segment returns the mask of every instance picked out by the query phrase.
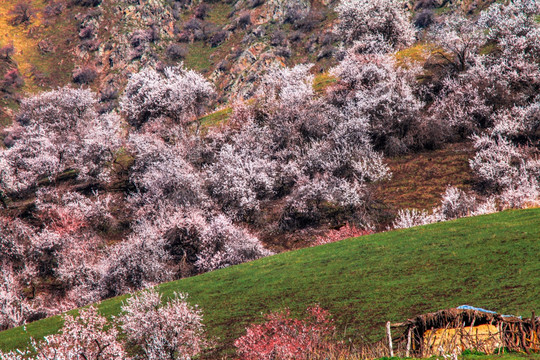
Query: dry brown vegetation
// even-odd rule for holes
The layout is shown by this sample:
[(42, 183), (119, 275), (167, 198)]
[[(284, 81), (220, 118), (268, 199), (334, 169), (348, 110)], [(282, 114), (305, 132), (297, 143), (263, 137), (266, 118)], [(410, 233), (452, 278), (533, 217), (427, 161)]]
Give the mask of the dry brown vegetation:
[(472, 187), (473, 175), (468, 162), (474, 153), (472, 146), (468, 143), (449, 144), (443, 149), (406, 155), (387, 159), (387, 163), (392, 173), (392, 178), (379, 184), (376, 197), (389, 209), (394, 211), (405, 208), (428, 209), (438, 205), (442, 194), (448, 185), (455, 186), (463, 190), (468, 190)]

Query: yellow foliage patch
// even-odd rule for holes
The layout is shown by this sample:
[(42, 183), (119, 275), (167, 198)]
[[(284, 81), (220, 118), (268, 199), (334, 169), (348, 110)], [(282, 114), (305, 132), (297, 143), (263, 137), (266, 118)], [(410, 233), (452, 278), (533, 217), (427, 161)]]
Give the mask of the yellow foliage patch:
[[(35, 92), (39, 88), (35, 85), (32, 73), (32, 63), (40, 57), (39, 51), (37, 45), (40, 39), (37, 35), (42, 24), (42, 17), (40, 11), (36, 11), (29, 25), (22, 24), (15, 26), (11, 25), (9, 12), (19, 0), (2, 0), (0, 3), (0, 45), (13, 44), (15, 51), (13, 58), (17, 63), (19, 70), (25, 81), (24, 91)], [(31, 0), (32, 6), (37, 10), (43, 9), (44, 5), (43, 0)]]
[(502, 347), (501, 334), (496, 326), (490, 324), (478, 325), (480, 326), (457, 328), (428, 330), (424, 334), (424, 356), (456, 353), (461, 354), (465, 349), (477, 350), (489, 354), (494, 353), (496, 349)]
[(322, 74), (318, 74), (314, 77), (313, 84), (313, 90), (318, 93), (322, 93), (331, 85), (337, 81), (337, 78), (327, 73), (320, 73)]
[(407, 65), (409, 63), (424, 63), (431, 55), (437, 51), (437, 47), (433, 44), (419, 43), (405, 49), (399, 51), (395, 54), (395, 58), (398, 64), (401, 66)]

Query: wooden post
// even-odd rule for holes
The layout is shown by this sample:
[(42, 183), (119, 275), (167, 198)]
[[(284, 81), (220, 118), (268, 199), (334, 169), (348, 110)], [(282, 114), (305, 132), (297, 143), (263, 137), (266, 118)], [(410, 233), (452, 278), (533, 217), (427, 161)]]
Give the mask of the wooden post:
[(539, 349), (537, 346), (539, 344), (540, 336), (539, 336), (537, 327), (536, 322), (536, 318), (534, 310), (532, 311), (531, 324), (531, 343), (535, 345), (534, 346), (533, 350), (536, 351)]
[(500, 341), (498, 349), (498, 353), (500, 356), (502, 349), (503, 347), (504, 349), (504, 336), (502, 331), (503, 325), (502, 327), (502, 322), (499, 322), (497, 325), (498, 330), (498, 334), (500, 338)]
[(406, 355), (404, 356), (409, 357), (410, 357), (411, 340), (412, 332), (412, 327), (409, 327), (408, 332), (407, 342)]
[(521, 335), (522, 346), (527, 354), (530, 355), (531, 355), (531, 353), (529, 349), (529, 346), (527, 346), (525, 334), (521, 321), (519, 324), (519, 331)]
[(390, 357), (394, 357), (393, 347), (391, 333), (391, 325), (390, 321), (387, 321), (386, 326), (386, 330), (388, 339), (389, 347)]

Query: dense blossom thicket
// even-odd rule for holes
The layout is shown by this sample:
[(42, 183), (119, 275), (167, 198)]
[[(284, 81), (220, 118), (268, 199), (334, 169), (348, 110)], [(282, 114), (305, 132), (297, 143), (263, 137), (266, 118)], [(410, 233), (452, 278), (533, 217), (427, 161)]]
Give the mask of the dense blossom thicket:
[[(216, 95), (212, 85), (202, 75), (179, 66), (157, 70), (146, 68), (130, 77), (117, 110), (103, 104), (90, 89), (64, 87), (24, 99), (11, 127), (4, 132), (4, 147), (0, 148), (0, 207), (7, 208), (0, 215), (0, 330), (79, 306), (162, 282), (253, 260), (273, 253), (260, 241), (308, 233), (310, 229), (336, 229), (346, 224), (344, 236), (358, 235), (387, 224), (379, 224), (381, 207), (374, 198), (376, 183), (392, 177), (383, 157), (436, 148), (450, 142), (470, 142), (476, 151), (469, 164), (475, 176), (474, 193), (449, 187), (443, 195), (441, 205), (432, 210), (400, 210), (393, 227), (400, 228), (539, 203), (540, 163), (538, 145), (540, 138), (540, 4), (535, 0), (519, 0), (504, 4), (494, 4), (476, 16), (466, 16), (458, 12), (439, 16), (422, 30), (413, 28), (402, 3), (394, 0), (345, 0), (336, 7), (338, 18), (334, 30), (344, 40), (329, 72), (337, 80), (323, 92), (314, 92), (312, 65), (270, 69), (258, 84), (252, 100), (233, 103), (231, 117), (220, 125), (202, 129), (199, 119)], [(125, 325), (125, 330), (149, 358), (181, 351), (193, 354), (204, 342), (188, 344), (179, 339), (164, 343), (137, 335)], [(428, 41), (425, 61), (407, 63), (397, 52), (416, 40)], [(188, 316), (196, 326), (199, 314), (178, 298), (176, 309), (153, 305), (153, 316), (194, 311)], [(130, 309), (156, 300), (156, 294), (137, 297), (126, 308), (126, 324)], [(314, 243), (330, 242), (341, 236), (339, 231), (330, 232)], [(168, 337), (178, 330), (171, 328)]]
[(93, 306), (86, 309), (81, 309), (77, 318), (70, 315), (63, 316), (64, 324), (59, 334), (49, 336), (39, 343), (33, 340), (29, 351), (18, 351), (7, 353), (0, 353), (0, 359), (5, 360), (18, 360), (27, 359), (44, 360), (53, 359), (57, 360), (110, 359), (129, 359), (122, 344), (118, 339), (118, 331), (115, 326), (111, 326), (106, 318), (98, 313), (97, 309)]
[(326, 103), (314, 96), (307, 66), (298, 66), (291, 69), (275, 70), (263, 79), (263, 90), (265, 94), (254, 106), (240, 108), (233, 116), (230, 126), (208, 135), (215, 154), (215, 161), (206, 166), (211, 194), (218, 199), (223, 211), (233, 214), (238, 219), (249, 221), (259, 213), (262, 204), (266, 201), (278, 198), (285, 200), (285, 208), (278, 226), (287, 229), (301, 228), (331, 219), (324, 215), (332, 211), (340, 217), (366, 222), (367, 216), (363, 209), (367, 202), (366, 184), (387, 178), (389, 174), (380, 154), (374, 151), (369, 139), (367, 120), (349, 110)]
[[(164, 76), (148, 71), (133, 77), (127, 87), (152, 78), (145, 93), (136, 95), (127, 91), (122, 104), (130, 122), (139, 115), (133, 105), (141, 100), (137, 96), (150, 96), (162, 86), (170, 98), (158, 94), (148, 101), (160, 101), (155, 110), (129, 131), (120, 116), (114, 113), (98, 113), (98, 98), (89, 90), (63, 88), (32, 97), (24, 101), (16, 120), (5, 141), (7, 148), (0, 151), (2, 170), (0, 177), (2, 204), (6, 206), (4, 195), (17, 199), (18, 194), (31, 193), (36, 197), (30, 218), (14, 219), (11, 215), (1, 218), (0, 235), (2, 271), (0, 301), (0, 324), (3, 329), (22, 324), (27, 320), (31, 320), (182, 276), (190, 275), (255, 259), (270, 254), (253, 235), (220, 212), (207, 190), (206, 173), (196, 161), (200, 145), (190, 148), (198, 139), (185, 128), (186, 121), (199, 113), (205, 98), (213, 93), (211, 85), (194, 72), (176, 68), (166, 70)], [(199, 236), (184, 239), (193, 245), (190, 252), (170, 234), (183, 228), (186, 216), (203, 213), (194, 224)], [(116, 181), (125, 181), (128, 188), (122, 193), (108, 191), (107, 187)], [(109, 245), (105, 233), (124, 232), (123, 240)], [(133, 218), (130, 224), (120, 223), (118, 207)], [(54, 279), (54, 288), (42, 292), (41, 280)], [(66, 184), (62, 177), (75, 181), (75, 187)], [(170, 114), (179, 112), (185, 117), (170, 118)], [(129, 158), (127, 166), (121, 163), (122, 156)], [(189, 259), (179, 254), (189, 252)]]
[(0, 153), (0, 163), (4, 164), (0, 179), (0, 189), (9, 192), (28, 188), (36, 185), (39, 180), (46, 178), (52, 181), (62, 172), (71, 169), (76, 169), (81, 179), (107, 181), (108, 169), (105, 165), (112, 160), (115, 151), (120, 145), (120, 132), (121, 118), (113, 113), (98, 115), (95, 109), (97, 102), (95, 94), (88, 90), (67, 88), (63, 88), (26, 99), (21, 105), (20, 111), (8, 140), (8, 148)]

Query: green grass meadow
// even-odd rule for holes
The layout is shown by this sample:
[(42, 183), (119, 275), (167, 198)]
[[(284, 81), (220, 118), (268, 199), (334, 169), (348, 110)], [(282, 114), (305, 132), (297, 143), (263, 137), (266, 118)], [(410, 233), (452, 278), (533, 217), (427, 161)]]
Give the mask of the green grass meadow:
[[(317, 303), (332, 313), (343, 337), (357, 342), (361, 339), (378, 340), (384, 336), (384, 322), (389, 321), (400, 321), (418, 314), (465, 304), (491, 309), (506, 314), (530, 316), (533, 309), (540, 313), (540, 209), (529, 209), (468, 218), (409, 229), (380, 233), (321, 246), (284, 253), (248, 263), (160, 285), (159, 289), (166, 296), (170, 296), (176, 291), (189, 293), (191, 302), (198, 304), (203, 310), (208, 332), (220, 344), (213, 354), (216, 358), (233, 353), (233, 341), (243, 334), (248, 323), (263, 321), (265, 313), (288, 307), (294, 315), (300, 315), (307, 306)], [(29, 335), (38, 338), (58, 331), (61, 325), (59, 316), (26, 325), (27, 334), (20, 327), (0, 333), (0, 349), (7, 350), (26, 346)], [(124, 296), (103, 301), (98, 308), (106, 315), (118, 314)]]

